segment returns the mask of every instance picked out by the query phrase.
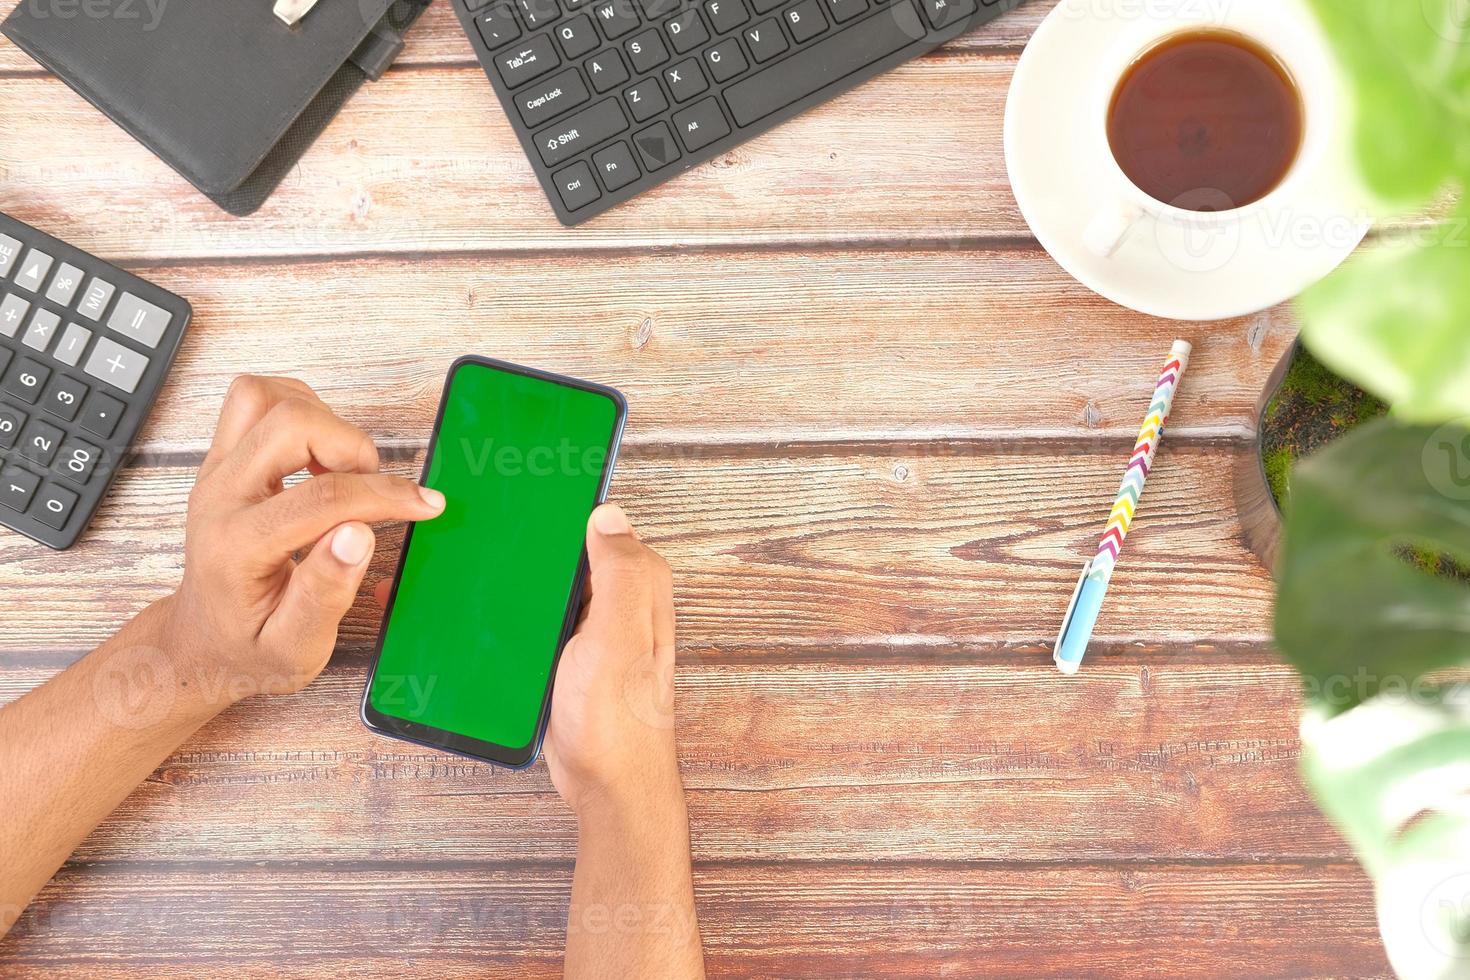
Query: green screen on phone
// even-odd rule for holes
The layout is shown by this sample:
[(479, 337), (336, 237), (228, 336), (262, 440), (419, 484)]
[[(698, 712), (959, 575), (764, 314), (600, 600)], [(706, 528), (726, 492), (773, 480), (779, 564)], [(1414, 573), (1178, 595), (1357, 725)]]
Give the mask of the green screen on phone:
[(533, 743), (582, 555), (587, 519), (598, 498), (622, 410), (610, 395), (469, 361), (458, 366), (447, 383), (440, 426), (430, 447), (425, 484), (444, 493), (447, 504), (441, 516), (411, 529), (367, 701), (379, 714), (517, 750)]

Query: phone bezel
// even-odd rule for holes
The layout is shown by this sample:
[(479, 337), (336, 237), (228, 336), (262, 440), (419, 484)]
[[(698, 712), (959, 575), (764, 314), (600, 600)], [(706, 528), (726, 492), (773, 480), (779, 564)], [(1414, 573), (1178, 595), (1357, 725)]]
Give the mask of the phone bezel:
[[(504, 746), (378, 712), (369, 700), (415, 525), (410, 523), (405, 531), (361, 701), (361, 720), (366, 727), (379, 734), (515, 770), (529, 768), (538, 758), (549, 720), (551, 701), (559, 659), (576, 626), (588, 571), (588, 558), (583, 545), (532, 741), (522, 748)], [(484, 367), (603, 396), (614, 402), (616, 417), (596, 495), (588, 512), (606, 500), (628, 414), (627, 400), (620, 391), (609, 386), (477, 355), (467, 355), (457, 358), (447, 371), (420, 480), (426, 480), (436, 452), (443, 417), (457, 371), (467, 366)]]

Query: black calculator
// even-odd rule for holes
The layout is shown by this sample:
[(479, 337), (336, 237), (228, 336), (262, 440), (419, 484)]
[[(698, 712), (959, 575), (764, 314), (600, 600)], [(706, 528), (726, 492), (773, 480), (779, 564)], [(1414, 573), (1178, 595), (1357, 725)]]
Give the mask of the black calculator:
[(0, 524), (57, 550), (71, 547), (88, 524), (125, 459), (171, 367), (193, 314), (189, 302), (0, 212)]

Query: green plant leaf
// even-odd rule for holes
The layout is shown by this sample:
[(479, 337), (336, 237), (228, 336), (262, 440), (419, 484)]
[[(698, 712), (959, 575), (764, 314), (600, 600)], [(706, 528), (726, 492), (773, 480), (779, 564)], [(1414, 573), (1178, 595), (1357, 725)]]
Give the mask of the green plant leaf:
[(1462, 0), (1309, 0), (1336, 53), (1353, 92), (1356, 110), (1355, 137), (1361, 169), (1369, 188), (1397, 211), (1420, 206), (1436, 194), (1445, 183), (1470, 175), (1470, 19)]
[(1299, 299), (1303, 339), (1314, 355), (1337, 373), (1390, 403), (1397, 418), (1407, 421), (1440, 421), (1470, 416), (1470, 209), (1434, 230), (1429, 241), (1398, 240), (1359, 254)]
[(1364, 426), (1293, 470), (1291, 514), (1286, 526), (1276, 617), (1276, 636), (1283, 653), (1305, 676), (1310, 694), (1333, 711), (1346, 711), (1389, 684), (1414, 684), (1431, 671), (1470, 662), (1470, 583), (1422, 570), (1402, 557), (1405, 548), (1424, 548), (1468, 562), (1470, 555), (1470, 429), (1409, 426), (1385, 420)]

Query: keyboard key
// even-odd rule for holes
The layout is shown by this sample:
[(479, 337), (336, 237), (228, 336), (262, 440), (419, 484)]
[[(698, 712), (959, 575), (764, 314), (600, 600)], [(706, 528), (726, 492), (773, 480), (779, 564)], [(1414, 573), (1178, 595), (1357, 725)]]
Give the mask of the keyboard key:
[(125, 410), (125, 406), (122, 402), (99, 390), (93, 391), (84, 404), (80, 420), (82, 428), (104, 440), (110, 439)]
[(46, 293), (46, 299), (63, 307), (69, 307), (80, 287), (84, 274), (83, 270), (69, 263), (63, 263)]
[(709, 87), (697, 62), (692, 59), (687, 59), (664, 71), (664, 78), (674, 99), (679, 102), (687, 101), (702, 93)]
[(626, 46), (635, 73), (643, 74), (666, 61), (669, 56), (660, 34), (656, 31), (650, 30), (629, 41)]
[(62, 430), (38, 418), (33, 418), (23, 430), (18, 449), (22, 456), (42, 467), (49, 466), (64, 436)]
[(35, 404), (44, 386), (49, 379), (51, 372), (49, 368), (29, 358), (23, 358), (12, 367), (0, 384), (0, 389), (30, 404)]
[(514, 40), (521, 35), (521, 30), (510, 5), (506, 3), (501, 3), (478, 15), (476, 21), (479, 32), (488, 47), (494, 49)]
[(741, 0), (707, 0), (704, 6), (706, 13), (715, 32), (720, 34), (729, 33), (749, 19), (749, 13)]
[(668, 21), (665, 27), (675, 51), (679, 53), (686, 53), (704, 44), (710, 39), (697, 10), (690, 9)]
[(948, 26), (974, 13), (976, 9), (975, 0), (920, 0), (920, 4), (931, 25), (936, 29)]
[(11, 467), (0, 474), (0, 504), (14, 511), (24, 512), (32, 499), (40, 481), (39, 477), (18, 467)]
[(3, 372), (9, 364), (13, 357), (12, 351), (6, 347), (0, 347), (0, 372)]
[(26, 421), (28, 416), (16, 409), (6, 405), (0, 404), (0, 448), (12, 448), (19, 438), (19, 434)]
[(768, 13), (780, 6), (783, 0), (750, 0), (751, 5), (756, 12), (762, 14)]
[(723, 91), (736, 125), (746, 126), (831, 84), (912, 43), (926, 34), (926, 30), (910, 0), (899, 0), (885, 12), (854, 23), (842, 31), (767, 69), (734, 83)]
[(105, 381), (123, 391), (130, 393), (135, 391), (150, 360), (140, 353), (119, 344), (106, 337), (99, 337), (84, 369), (88, 375)]
[(561, 15), (561, 10), (557, 0), (515, 0), (528, 27), (534, 29), (550, 23)]
[(678, 10), (682, 4), (682, 0), (638, 0), (639, 6), (643, 12), (644, 18), (648, 23), (656, 22)]
[(92, 335), (91, 331), (76, 324), (68, 324), (64, 332), (56, 350), (52, 355), (55, 359), (68, 366), (74, 366), (78, 363), (83, 352)]
[(634, 7), (634, 0), (608, 0), (594, 7), (594, 18), (599, 24), (604, 36), (609, 40), (614, 40), (625, 35), (638, 27), (641, 23)]
[(554, 32), (565, 56), (569, 59), (575, 59), (597, 48), (600, 44), (600, 40), (590, 18), (585, 15), (578, 15), (557, 27)]
[(796, 43), (803, 43), (817, 36), (826, 30), (827, 24), (821, 10), (819, 0), (804, 0), (784, 12), (783, 17)]
[(38, 309), (32, 317), (31, 321), (21, 341), (24, 345), (34, 350), (44, 353), (55, 336), (56, 330), (60, 323), (60, 317), (52, 311), (45, 309)]
[(635, 121), (642, 122), (666, 110), (668, 104), (656, 80), (650, 79), (628, 88), (624, 93), (624, 99)]
[(767, 19), (747, 29), (744, 34), (753, 58), (758, 62), (765, 62), (788, 50), (789, 46), (778, 22), (772, 19)]
[(601, 195), (591, 170), (586, 162), (580, 161), (552, 176), (568, 211), (574, 211), (598, 199)]
[(31, 513), (41, 522), (57, 530), (64, 528), (78, 500), (78, 494), (48, 481), (42, 486), (31, 509)]
[(602, 52), (591, 58), (585, 63), (584, 68), (594, 90), (599, 93), (604, 93), (626, 81), (629, 77), (627, 69), (620, 55), (615, 51), (610, 50)]
[(827, 9), (833, 20), (837, 23), (843, 23), (860, 15), (868, 9), (867, 0), (827, 0)]
[(577, 112), (554, 128), (541, 131), (534, 138), (543, 160), (549, 166), (553, 166), (592, 147), (608, 138), (625, 130), (629, 124), (615, 99), (609, 99)]
[(14, 280), (17, 285), (34, 293), (39, 293), (42, 285), (54, 261), (52, 256), (32, 247), (25, 255), (20, 265), (20, 270)]
[(41, 400), (41, 404), (49, 413), (69, 421), (75, 418), (89, 390), (88, 386), (76, 379), (59, 374), (54, 377)]
[(8, 277), (23, 246), (20, 241), (7, 235), (0, 234), (0, 278)]
[(693, 152), (729, 134), (731, 130), (715, 98), (709, 98), (675, 114), (673, 118), (675, 129), (687, 150)]
[(590, 96), (576, 69), (569, 69), (520, 91), (515, 97), (522, 116), (528, 125), (535, 126), (547, 121), (562, 113), (586, 102)]
[(82, 315), (95, 322), (100, 322), (115, 290), (114, 285), (108, 281), (94, 277), (89, 284), (83, 299), (79, 307), (79, 311)]
[(79, 485), (87, 482), (97, 466), (101, 452), (98, 448), (73, 437), (68, 437), (62, 445), (53, 469), (67, 479)]
[(14, 294), (7, 294), (0, 303), (0, 335), (10, 338), (15, 337), (20, 326), (30, 308), (29, 302)]
[(616, 191), (637, 179), (640, 175), (631, 151), (626, 143), (621, 141), (594, 154), (592, 163), (608, 192)]
[(642, 159), (645, 172), (659, 169), (679, 158), (681, 154), (666, 123), (661, 122), (635, 135), (634, 142)]
[(741, 50), (738, 39), (730, 38), (704, 52), (704, 58), (711, 75), (716, 82), (725, 82), (746, 71), (749, 66)]
[(542, 34), (497, 56), (496, 62), (503, 80), (508, 87), (513, 88), (532, 80), (559, 66), (560, 61), (548, 36)]

